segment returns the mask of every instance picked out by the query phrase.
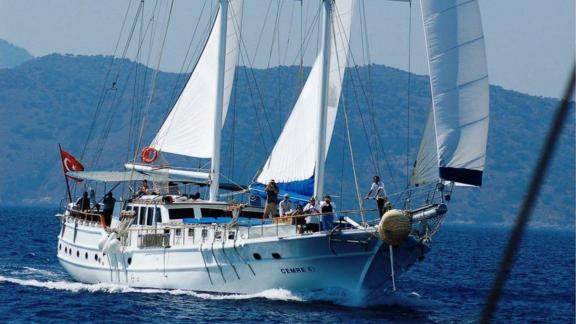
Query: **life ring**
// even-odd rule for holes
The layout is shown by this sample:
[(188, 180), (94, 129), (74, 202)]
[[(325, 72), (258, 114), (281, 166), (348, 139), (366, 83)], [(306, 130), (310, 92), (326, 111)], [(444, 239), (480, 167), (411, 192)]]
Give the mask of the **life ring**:
[(158, 156), (158, 151), (155, 149), (151, 147), (147, 147), (143, 149), (141, 156), (141, 158), (143, 162), (148, 164), (153, 162), (157, 160)]

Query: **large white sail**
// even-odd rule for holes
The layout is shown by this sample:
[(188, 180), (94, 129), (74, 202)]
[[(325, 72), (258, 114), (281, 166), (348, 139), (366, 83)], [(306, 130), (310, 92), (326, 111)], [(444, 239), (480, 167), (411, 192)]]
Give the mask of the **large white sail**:
[[(220, 22), (221, 16), (219, 12), (215, 20), (210, 34), (203, 51), (182, 93), (150, 145), (159, 151), (200, 158), (211, 158), (214, 145), (214, 123), (217, 95), (217, 76), (219, 56), (218, 54), (220, 33)], [(232, 88), (239, 47), (240, 25), (242, 5), (242, 0), (230, 0), (228, 11), (227, 37), (226, 46), (224, 90), (222, 123), (224, 124)]]
[[(318, 90), (321, 86), (321, 69), (322, 61), (319, 56), (315, 62), (304, 86), (287, 122), (260, 174), (256, 181), (260, 183), (267, 183), (271, 178), (282, 184), (302, 182), (298, 186), (300, 193), (307, 194), (313, 191), (313, 180), (315, 165), (315, 151), (317, 140), (318, 111), (320, 107), (320, 94)], [(326, 156), (329, 148), (336, 116), (348, 54), (350, 34), (354, 4), (355, 0), (336, 0), (333, 7), (333, 40), (331, 45), (326, 136)]]
[(439, 175), (441, 179), (469, 185), (481, 186), (482, 174), (484, 169), (489, 117), (489, 88), (484, 41), (480, 14), (477, 0), (421, 0), (421, 5), (426, 41), (429, 66), (438, 159)]
[(437, 149), (433, 111), (431, 109), (428, 116), (427, 121), (421, 141), (416, 161), (415, 161), (411, 177), (411, 184), (418, 186), (437, 182), (439, 178), (438, 169), (438, 160)]

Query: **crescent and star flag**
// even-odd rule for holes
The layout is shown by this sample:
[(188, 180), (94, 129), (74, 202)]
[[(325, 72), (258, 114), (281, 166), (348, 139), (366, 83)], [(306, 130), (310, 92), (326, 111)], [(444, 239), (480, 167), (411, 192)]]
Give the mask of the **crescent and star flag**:
[[(72, 171), (84, 171), (84, 166), (74, 157), (69, 153), (65, 151), (60, 148), (60, 153), (62, 161), (63, 168), (65, 174)], [(68, 177), (77, 181), (81, 182), (83, 180), (70, 176), (68, 176)]]

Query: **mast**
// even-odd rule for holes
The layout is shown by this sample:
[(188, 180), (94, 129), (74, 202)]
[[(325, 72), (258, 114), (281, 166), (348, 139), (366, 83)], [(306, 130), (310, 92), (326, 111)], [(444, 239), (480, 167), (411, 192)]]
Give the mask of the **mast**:
[(209, 200), (212, 202), (217, 201), (218, 197), (220, 168), (220, 153), (221, 141), (222, 119), (224, 104), (225, 67), (226, 61), (227, 21), (228, 23), (228, 10), (229, 0), (220, 0), (220, 30), (218, 50), (218, 72), (216, 81), (217, 85), (215, 115), (213, 127), (214, 130), (212, 158), (211, 165), (211, 174), (210, 193)]
[(322, 62), (321, 66), (321, 70), (320, 104), (318, 114), (317, 135), (316, 158), (314, 184), (314, 196), (320, 200), (323, 194), (324, 178), (324, 172), (326, 152), (326, 133), (327, 115), (328, 101), (330, 57), (331, 42), (332, 10), (333, 0), (323, 0), (323, 22), (322, 35), (321, 58)]

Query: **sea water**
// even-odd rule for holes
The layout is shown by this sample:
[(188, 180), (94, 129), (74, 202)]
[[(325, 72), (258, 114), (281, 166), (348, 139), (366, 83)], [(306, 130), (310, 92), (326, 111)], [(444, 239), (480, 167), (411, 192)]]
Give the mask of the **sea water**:
[[(398, 291), (376, 306), (359, 305), (326, 293), (302, 295), (282, 289), (274, 289), (251, 295), (214, 295), (177, 290), (137, 289), (107, 284), (86, 284), (75, 282), (65, 273), (56, 258), (56, 243), (60, 224), (54, 216), (56, 209), (0, 207), (0, 219), (2, 223), (0, 239), (0, 321), (102, 321), (111, 322), (146, 321), (172, 322), (177, 321), (209, 322), (218, 321), (267, 322), (439, 322), (477, 322), (511, 228), (445, 224), (432, 242), (432, 250), (423, 262), (417, 264), (397, 281)], [(497, 322), (525, 322), (529, 321), (570, 323), (575, 321), (575, 241), (573, 224), (568, 224), (565, 229), (530, 229), (525, 237), (502, 297), (496, 317)]]

